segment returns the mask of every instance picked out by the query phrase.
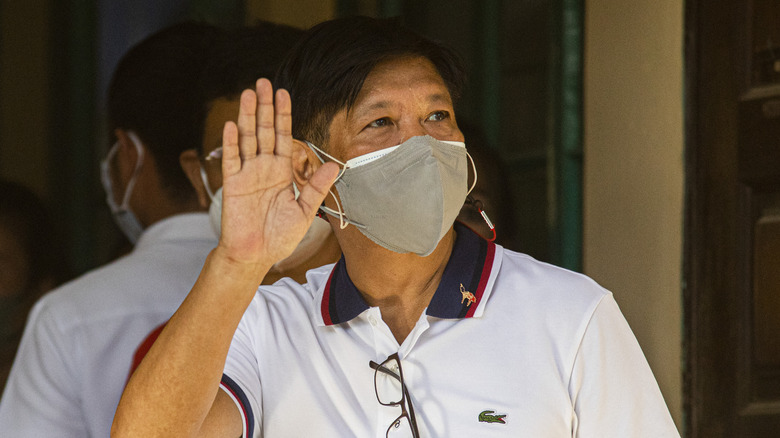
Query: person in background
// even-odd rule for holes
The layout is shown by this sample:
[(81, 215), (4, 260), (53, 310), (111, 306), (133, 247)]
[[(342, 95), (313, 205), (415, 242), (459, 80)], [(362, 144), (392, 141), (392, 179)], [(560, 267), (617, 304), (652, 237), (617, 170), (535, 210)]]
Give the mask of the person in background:
[[(227, 122), (223, 131), (223, 204), (220, 243), (209, 255), (197, 282), (125, 388), (111, 429), (114, 437), (402, 436), (406, 437), (509, 436), (600, 438), (611, 437), (679, 437), (649, 366), (611, 293), (582, 275), (546, 264), (491, 243), (454, 221), (469, 191), (467, 150), (455, 117), (455, 102), (463, 85), (463, 67), (451, 51), (389, 20), (353, 17), (324, 22), (309, 30), (290, 53), (275, 79), (277, 91), (268, 79), (257, 80), (255, 90), (242, 92), (237, 123)], [(272, 265), (292, 253), (320, 209), (326, 213), (344, 254), (338, 263), (309, 271), (306, 285), (289, 279), (257, 287)]]
[(507, 177), (504, 163), (498, 153), (491, 148), (484, 136), (483, 132), (474, 124), (467, 122), (459, 121), (458, 125), (465, 138), (469, 153), (474, 162), (476, 171), (469, 174), (468, 183), (471, 187), (475, 173), (478, 177), (476, 184), (467, 198), (456, 219), (484, 238), (510, 249), (516, 249), (514, 240), (516, 235), (514, 228), (515, 220), (515, 205), (512, 193), (512, 186)]
[(46, 292), (65, 281), (70, 274), (62, 240), (49, 211), (38, 196), (23, 185), (3, 179), (0, 183), (0, 394), (4, 387), (23, 332), (27, 316), (34, 303)]
[(0, 406), (0, 430), (3, 436), (24, 437), (106, 437), (137, 346), (150, 331), (169, 318), (191, 288), (208, 253), (218, 243), (207, 216), (179, 164), (180, 152), (202, 142), (204, 107), (198, 81), (213, 52), (225, 35), (221, 30), (206, 24), (187, 22), (168, 27), (150, 36), (130, 49), (117, 64), (108, 91), (108, 122), (113, 143), (101, 167), (107, 202), (121, 230), (135, 246), (130, 253), (106, 265), (93, 270), (49, 293), (36, 303), (30, 315)]
[[(209, 218), (215, 233), (220, 234), (222, 189), (221, 158), (222, 128), (227, 121), (235, 122), (239, 104), (239, 97), (242, 91), (253, 86), (257, 77), (273, 76), (286, 53), (304, 32), (292, 27), (266, 22), (258, 22), (255, 26), (239, 28), (230, 32), (226, 41), (205, 69), (200, 82), (206, 107), (201, 146), (183, 151), (180, 156), (180, 163), (197, 195), (201, 207), (209, 210)], [(262, 279), (262, 284), (271, 284), (284, 277), (290, 277), (299, 282), (305, 282), (305, 274), (308, 270), (337, 261), (341, 254), (340, 247), (326, 220), (318, 219), (312, 223), (306, 236), (290, 256), (276, 263), (269, 274)], [(135, 370), (165, 325), (164, 323), (152, 330), (139, 346), (134, 356), (130, 374)]]
[[(243, 90), (253, 88), (257, 77), (273, 77), (284, 56), (303, 33), (302, 30), (278, 24), (261, 22), (253, 26), (233, 30), (228, 46), (221, 50), (204, 71), (201, 88), (206, 92), (207, 110), (204, 126), (203, 143), (197, 148), (189, 149), (183, 152), (180, 159), (182, 167), (197, 194), (201, 206), (209, 209), (211, 222), (215, 230), (219, 234), (221, 218), (222, 185), (221, 162), (222, 129), (226, 121), (235, 121), (238, 113), (240, 95)], [(271, 284), (283, 277), (290, 277), (299, 282), (305, 282), (305, 274), (308, 270), (337, 261), (342, 253), (326, 219), (317, 219), (312, 224), (302, 242), (290, 256), (276, 264), (263, 280), (263, 284)]]

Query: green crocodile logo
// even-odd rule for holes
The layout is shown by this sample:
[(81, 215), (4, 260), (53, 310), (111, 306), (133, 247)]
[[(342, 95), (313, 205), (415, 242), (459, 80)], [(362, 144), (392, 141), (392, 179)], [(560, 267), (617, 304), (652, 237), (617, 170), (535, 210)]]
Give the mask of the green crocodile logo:
[(479, 414), (478, 418), (479, 422), (492, 423), (507, 424), (503, 417), (506, 417), (506, 414), (494, 415), (495, 411), (491, 410), (485, 410)]

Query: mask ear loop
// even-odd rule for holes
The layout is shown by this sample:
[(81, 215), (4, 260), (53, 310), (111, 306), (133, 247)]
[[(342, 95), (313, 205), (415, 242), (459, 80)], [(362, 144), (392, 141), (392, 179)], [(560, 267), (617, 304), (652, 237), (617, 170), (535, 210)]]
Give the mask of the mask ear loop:
[(205, 189), (210, 200), (211, 201), (213, 202), (214, 198), (214, 194), (210, 187), (210, 186), (207, 174), (205, 170), (201, 165), (199, 169), (200, 171), (200, 175)]
[(466, 151), (467, 156), (469, 160), (471, 163), (474, 175), (474, 180), (472, 184), (467, 193), (467, 197), (472, 192), (476, 185), (478, 176), (477, 173), (475, 164), (470, 154)]
[[(340, 223), (340, 229), (344, 229), (348, 226), (348, 222), (345, 221), (343, 212), (339, 202), (332, 190), (329, 190), (329, 193), (335, 202), (337, 207), (337, 211)], [(338, 176), (337, 179), (341, 177), (346, 169), (346, 166), (344, 166)], [(322, 206), (321, 208), (324, 210), (328, 207)], [(327, 209), (330, 210), (332, 209)]]
[(474, 174), (474, 179), (473, 183), (469, 189), (466, 197), (472, 199), (471, 203), (476, 208), (491, 231), (493, 237), (487, 240), (491, 242), (495, 241), (496, 237), (496, 232), (495, 227), (484, 210), (482, 208), (482, 203), (478, 201), (473, 200), (470, 194), (476, 186), (477, 180), (477, 173), (475, 164), (470, 154), (466, 152), (467, 156), (471, 162)]
[[(331, 209), (323, 205), (320, 207), (323, 211), (328, 212), (334, 215), (338, 215), (340, 224), (340, 229), (345, 229), (349, 224), (344, 218), (344, 214), (341, 208), (339, 200), (335, 195), (332, 190), (329, 189), (329, 193), (335, 202), (338, 210), (335, 212)], [(335, 181), (339, 180), (343, 175), (347, 168), (346, 162), (344, 163), (318, 148), (308, 141), (305, 141), (310, 148), (324, 155), (333, 161), (341, 165), (341, 169)], [(323, 164), (324, 160), (318, 155), (318, 157)]]
[(129, 209), (129, 199), (131, 195), (143, 162), (144, 152), (139, 139), (134, 132), (128, 130), (127, 134), (133, 143), (137, 151), (138, 155), (137, 161), (131, 178), (125, 191), (122, 202), (121, 207), (126, 210)]
[[(216, 164), (221, 166), (221, 161), (223, 154), (223, 149), (221, 145), (211, 151), (203, 160), (206, 162), (215, 162)], [(205, 189), (211, 201), (213, 202), (215, 197), (215, 192), (211, 189), (207, 174), (202, 164), (200, 166), (200, 172), (201, 178), (204, 184)]]

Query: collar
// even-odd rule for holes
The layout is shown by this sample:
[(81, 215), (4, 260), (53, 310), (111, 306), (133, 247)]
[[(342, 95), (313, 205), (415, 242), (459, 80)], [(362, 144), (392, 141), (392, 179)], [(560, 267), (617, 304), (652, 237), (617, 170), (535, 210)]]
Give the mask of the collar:
[(213, 240), (215, 245), (218, 239), (211, 226), (208, 213), (202, 212), (180, 214), (168, 217), (153, 224), (144, 230), (133, 250), (137, 250), (163, 241), (202, 240)]
[[(500, 265), (500, 251), (497, 256), (496, 245), (485, 240), (462, 224), (455, 222), (457, 237), (449, 260), (442, 275), (441, 281), (426, 311), (428, 316), (446, 319), (457, 319), (481, 316), (484, 309), (484, 304), (492, 288), (493, 281)], [(370, 308), (347, 274), (344, 255), (334, 266), (321, 294), (318, 294), (322, 324), (328, 325), (340, 324), (351, 320)]]

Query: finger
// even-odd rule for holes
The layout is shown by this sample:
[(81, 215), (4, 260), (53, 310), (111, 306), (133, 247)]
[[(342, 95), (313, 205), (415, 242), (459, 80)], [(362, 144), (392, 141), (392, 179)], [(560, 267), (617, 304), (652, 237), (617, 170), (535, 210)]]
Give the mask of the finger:
[(223, 145), (222, 168), (223, 178), (226, 178), (239, 172), (241, 168), (241, 160), (239, 156), (238, 133), (238, 129), (235, 123), (231, 121), (227, 121), (223, 129)]
[(304, 213), (308, 216), (313, 216), (327, 195), (329, 190), (340, 171), (339, 166), (332, 162), (328, 162), (319, 167), (302, 189), (299, 197), (297, 201)]
[(275, 135), (274, 124), (273, 90), (270, 81), (264, 78), (260, 78), (256, 84), (256, 91), (258, 99), (257, 104), (257, 115), (256, 119), (257, 133), (257, 142), (260, 154), (272, 154), (274, 150)]
[(276, 91), (275, 106), (275, 154), (280, 156), (291, 157), (292, 153), (292, 128), (291, 124), (292, 120), (291, 111), (291, 101), (289, 93), (284, 89), (280, 89)]
[(240, 102), (239, 113), (237, 121), (239, 150), (241, 158), (245, 159), (255, 157), (257, 153), (256, 122), (257, 97), (254, 91), (250, 90), (244, 90), (240, 97)]

